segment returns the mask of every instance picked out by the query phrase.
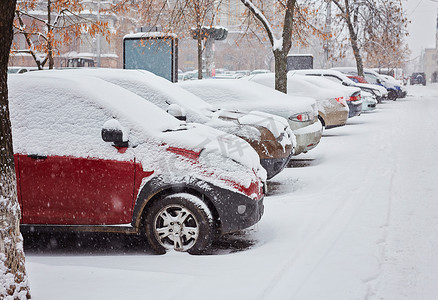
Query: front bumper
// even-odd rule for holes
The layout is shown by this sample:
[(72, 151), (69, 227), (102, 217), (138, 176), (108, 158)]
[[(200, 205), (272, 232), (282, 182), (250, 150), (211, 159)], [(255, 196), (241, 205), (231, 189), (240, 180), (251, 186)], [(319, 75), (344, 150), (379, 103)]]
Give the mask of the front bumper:
[(287, 165), (290, 159), (291, 155), (287, 157), (277, 158), (260, 159), (260, 163), (262, 166), (267, 172), (267, 179), (270, 179), (282, 171)]
[(214, 191), (215, 196), (210, 198), (219, 215), (221, 225), (220, 230), (221, 234), (230, 233), (247, 228), (257, 223), (261, 218), (264, 212), (264, 205), (263, 203), (264, 197), (258, 200), (252, 199), (242, 194), (214, 186), (210, 186)]

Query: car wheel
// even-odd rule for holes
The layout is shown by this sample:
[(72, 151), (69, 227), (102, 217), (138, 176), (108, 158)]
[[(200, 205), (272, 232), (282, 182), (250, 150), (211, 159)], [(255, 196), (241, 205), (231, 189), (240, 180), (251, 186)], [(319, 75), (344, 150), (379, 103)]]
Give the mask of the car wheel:
[(214, 234), (214, 224), (212, 214), (207, 205), (199, 198), (190, 194), (184, 193), (180, 193), (167, 196), (162, 199), (155, 201), (145, 214), (145, 226), (146, 236), (151, 247), (159, 254), (163, 254), (170, 250), (185, 252), (192, 254), (201, 254), (207, 250), (211, 245)]
[(325, 122), (323, 118), (319, 115), (318, 114), (318, 118), (320, 121), (321, 122), (323, 131), (325, 130)]
[(397, 95), (395, 91), (391, 90), (390, 92), (389, 90), (388, 98), (391, 100), (395, 101), (397, 99)]

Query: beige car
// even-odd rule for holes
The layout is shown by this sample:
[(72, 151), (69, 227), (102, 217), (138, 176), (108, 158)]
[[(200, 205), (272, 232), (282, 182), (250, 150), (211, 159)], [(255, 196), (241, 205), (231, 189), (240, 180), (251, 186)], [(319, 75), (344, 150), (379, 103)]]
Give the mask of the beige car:
[[(343, 95), (343, 94), (338, 91), (321, 88), (307, 81), (300, 76), (292, 76), (288, 73), (288, 95), (311, 97), (315, 99), (318, 111), (318, 117), (321, 122), (323, 127), (326, 129), (342, 126), (346, 124), (349, 113), (349, 109), (346, 100)], [(269, 74), (262, 74), (254, 76), (250, 76), (249, 80), (274, 88), (274, 73)]]

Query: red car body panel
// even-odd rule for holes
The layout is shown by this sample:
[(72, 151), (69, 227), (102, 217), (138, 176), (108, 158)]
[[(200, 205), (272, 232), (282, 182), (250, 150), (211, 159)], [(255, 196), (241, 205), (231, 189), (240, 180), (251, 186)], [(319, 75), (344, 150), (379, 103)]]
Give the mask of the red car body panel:
[(143, 177), (149, 176), (154, 172), (143, 172), (142, 166), (132, 161), (121, 161), (98, 159), (57, 156), (39, 157), (16, 154), (19, 199), (22, 209), (22, 223), (27, 224), (89, 225), (126, 224), (131, 222), (134, 204)]

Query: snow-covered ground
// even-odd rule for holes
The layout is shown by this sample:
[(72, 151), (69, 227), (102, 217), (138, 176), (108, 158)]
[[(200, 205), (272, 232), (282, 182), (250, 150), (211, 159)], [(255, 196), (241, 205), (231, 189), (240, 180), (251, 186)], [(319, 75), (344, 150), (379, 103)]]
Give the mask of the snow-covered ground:
[(83, 299), (321, 299), (327, 300), (374, 299), (396, 300), (407, 299), (437, 299), (438, 295), (438, 126), (438, 86), (408, 86), (410, 95), (405, 99), (384, 102), (374, 111), (349, 120), (346, 126), (325, 131), (319, 146), (307, 154), (298, 156), (294, 163), (296, 167), (285, 170), (269, 183), (270, 193), (265, 199), (265, 215), (255, 228), (222, 240), (208, 256), (193, 256), (183, 253), (171, 253), (161, 256), (154, 255), (135, 240), (128, 238), (108, 237), (103, 242), (97, 235), (72, 239), (37, 238), (31, 242), (25, 242), (26, 262), (34, 300)]

